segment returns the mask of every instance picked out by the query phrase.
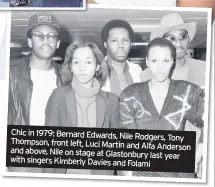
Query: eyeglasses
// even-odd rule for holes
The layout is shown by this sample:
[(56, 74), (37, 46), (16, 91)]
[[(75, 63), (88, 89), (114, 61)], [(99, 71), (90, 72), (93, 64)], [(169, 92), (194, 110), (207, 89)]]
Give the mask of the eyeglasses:
[(164, 34), (164, 38), (168, 40), (174, 44), (176, 44), (177, 41), (182, 42), (180, 43), (186, 44), (188, 42), (189, 38), (188, 34), (186, 33), (182, 33), (184, 34), (181, 34), (178, 36), (177, 37), (173, 35), (167, 35), (165, 36)]
[(43, 42), (46, 36), (48, 41), (50, 43), (52, 43), (57, 42), (58, 38), (59, 35), (57, 33), (53, 33), (51, 32), (46, 35), (45, 35), (41, 32), (32, 32), (32, 36), (36, 37), (34, 38), (41, 42)]

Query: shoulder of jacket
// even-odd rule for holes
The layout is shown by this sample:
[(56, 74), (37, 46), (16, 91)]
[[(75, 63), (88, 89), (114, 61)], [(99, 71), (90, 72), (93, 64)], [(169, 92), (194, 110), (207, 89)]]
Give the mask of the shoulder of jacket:
[(73, 90), (71, 86), (72, 85), (66, 85), (68, 86), (64, 86), (56, 88), (53, 90), (53, 94), (56, 95), (63, 95), (69, 91), (70, 90), (74, 91)]
[(201, 88), (199, 86), (195, 84), (185, 80), (173, 80), (172, 78), (172, 80), (174, 83), (174, 85), (179, 87), (182, 86), (186, 86), (191, 85), (192, 87)]
[(27, 56), (28, 57), (24, 57), (17, 59), (10, 60), (10, 66), (12, 67), (26, 65), (26, 62), (31, 59)]
[(140, 83), (135, 83), (125, 88), (121, 93), (121, 95), (129, 95), (127, 96), (131, 95), (132, 96), (137, 94), (137, 92), (144, 92), (143, 87), (145, 86), (143, 85), (147, 83), (146, 82), (142, 82)]
[(119, 98), (117, 95), (111, 92), (106, 91), (102, 90), (100, 90), (99, 94), (106, 99), (109, 100), (109, 99), (118, 100)]
[(206, 66), (206, 62), (201, 60), (196, 59), (188, 57), (189, 64), (190, 62), (192, 66), (193, 64), (193, 67), (200, 67), (201, 68)]
[(200, 95), (202, 91), (201, 87), (193, 83), (183, 80), (172, 80), (174, 81), (174, 85), (175, 89), (180, 90), (178, 91), (182, 90), (181, 91), (187, 90), (188, 87), (190, 87), (190, 93), (191, 91), (193, 95)]

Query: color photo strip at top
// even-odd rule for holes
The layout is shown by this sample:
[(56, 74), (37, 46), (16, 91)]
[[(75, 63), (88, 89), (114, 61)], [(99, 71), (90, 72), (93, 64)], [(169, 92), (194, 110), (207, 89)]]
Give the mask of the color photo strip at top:
[(23, 7), (33, 7), (52, 8), (56, 7), (79, 8), (83, 8), (85, 1), (85, 0), (50, 0), (0, 0), (0, 7), (18, 7), (16, 8)]

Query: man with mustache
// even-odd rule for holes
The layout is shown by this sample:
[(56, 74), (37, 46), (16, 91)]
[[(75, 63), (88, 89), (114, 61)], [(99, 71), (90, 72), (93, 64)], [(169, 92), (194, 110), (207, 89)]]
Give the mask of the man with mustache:
[(54, 62), (53, 57), (56, 50), (60, 44), (59, 36), (60, 30), (60, 26), (57, 20), (53, 15), (46, 13), (39, 13), (30, 17), (27, 33), (28, 40), (27, 38), (28, 46), (33, 50), (30, 54), (23, 58), (16, 60), (11, 60), (10, 63), (9, 89), (8, 120), (8, 125), (44, 125), (45, 121), (45, 109), (48, 99), (52, 92), (56, 87), (61, 85), (61, 80), (59, 72), (61, 66)]
[(140, 82), (140, 74), (142, 71), (140, 66), (136, 64), (129, 62), (127, 59), (129, 53), (134, 39), (134, 32), (132, 28), (129, 23), (123, 20), (110, 20), (103, 28), (101, 34), (102, 41), (104, 45), (107, 55), (105, 59), (108, 65), (109, 76), (105, 84), (102, 89), (106, 91), (114, 93), (118, 95), (128, 86), (136, 82)]
[[(196, 84), (201, 87), (204, 88), (205, 84), (205, 75), (206, 65), (205, 61), (198, 60), (188, 57), (188, 53), (187, 48), (189, 44), (193, 39), (195, 37), (196, 31), (196, 22), (186, 23), (184, 23), (184, 22), (180, 15), (176, 13), (170, 13), (172, 14), (165, 15), (161, 20), (160, 24), (160, 28), (157, 29), (151, 32), (150, 40), (152, 40), (157, 37), (161, 37), (165, 38), (173, 43), (173, 44), (176, 48), (176, 61), (173, 69), (172, 76), (171, 78), (177, 80), (185, 80), (193, 83)], [(141, 81), (144, 82), (150, 79), (151, 78), (151, 74), (149, 69), (148, 68), (142, 72), (141, 75)]]

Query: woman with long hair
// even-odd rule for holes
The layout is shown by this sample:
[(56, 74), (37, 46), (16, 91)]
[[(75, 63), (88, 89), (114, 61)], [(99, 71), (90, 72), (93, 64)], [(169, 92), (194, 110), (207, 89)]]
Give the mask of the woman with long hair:
[[(105, 61), (102, 54), (97, 46), (92, 43), (81, 43), (77, 44), (73, 43), (67, 48), (64, 62), (62, 67), (61, 74), (64, 86), (54, 90), (49, 99), (46, 109), (46, 116), (45, 125), (50, 126), (82, 127), (95, 128), (116, 128), (119, 123), (119, 98), (114, 94), (102, 91), (101, 88), (108, 74)], [(76, 173), (85, 174), (112, 175), (113, 171), (104, 170), (70, 169), (47, 169), (43, 169), (47, 172)]]

